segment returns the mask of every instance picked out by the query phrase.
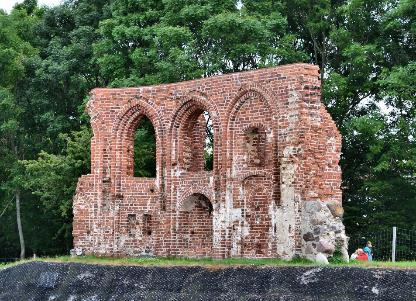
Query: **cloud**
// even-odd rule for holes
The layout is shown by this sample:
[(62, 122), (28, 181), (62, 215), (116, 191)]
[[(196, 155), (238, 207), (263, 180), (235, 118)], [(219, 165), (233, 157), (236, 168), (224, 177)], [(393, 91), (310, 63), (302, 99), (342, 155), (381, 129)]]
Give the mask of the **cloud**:
[[(0, 9), (2, 9), (6, 11), (6, 12), (10, 12), (13, 7), (16, 3), (21, 3), (24, 1), (22, 0), (1, 0), (0, 3)], [(61, 0), (38, 0), (38, 5), (41, 6), (45, 5), (48, 6), (55, 6), (61, 4)]]

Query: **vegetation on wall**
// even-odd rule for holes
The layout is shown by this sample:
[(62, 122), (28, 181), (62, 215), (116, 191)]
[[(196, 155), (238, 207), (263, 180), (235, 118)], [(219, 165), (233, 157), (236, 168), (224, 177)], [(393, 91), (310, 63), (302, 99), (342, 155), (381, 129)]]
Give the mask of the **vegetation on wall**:
[[(416, 8), (414, 0), (312, 0), (245, 0), (241, 1), (185, 0), (146, 1), (124, 0), (70, 0), (52, 8), (38, 7), (36, 0), (25, 0), (8, 14), (0, 10), (0, 257), (18, 257), (21, 249), (16, 214), (19, 203), (22, 231), (27, 257), (34, 253), (42, 255), (66, 254), (71, 247), (72, 198), (78, 177), (89, 172), (89, 143), (92, 133), (84, 110), (89, 91), (95, 87), (138, 86), (173, 82), (294, 62), (314, 63), (320, 65), (323, 85), (322, 98), (343, 136), (342, 158), (345, 222), (348, 235), (352, 237), (395, 225), (405, 228), (416, 228)], [(135, 136), (138, 154), (145, 154), (137, 163), (141, 168), (137, 173), (145, 176), (154, 174), (151, 126)]]

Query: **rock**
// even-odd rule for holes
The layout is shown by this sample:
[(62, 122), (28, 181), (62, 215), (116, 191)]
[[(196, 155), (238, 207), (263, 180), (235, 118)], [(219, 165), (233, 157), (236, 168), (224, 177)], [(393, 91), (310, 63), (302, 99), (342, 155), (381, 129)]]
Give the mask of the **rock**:
[(311, 218), (311, 224), (315, 226), (317, 225), (321, 225), (323, 221), (322, 220), (317, 218), (313, 218), (312, 220)]
[(344, 262), (348, 263), (350, 262), (350, 258), (348, 252), (344, 250), (342, 250), (342, 257)]
[(314, 248), (309, 244), (308, 244), (305, 249), (305, 254), (313, 254), (314, 252)]
[(321, 210), (322, 208), (321, 202), (319, 201), (306, 201), (305, 204), (305, 211), (308, 213), (314, 213)]
[(331, 212), (334, 217), (338, 217), (340, 218), (342, 217), (344, 213), (344, 209), (343, 208), (339, 202), (331, 202), (327, 203), (327, 206)]
[(333, 254), (333, 253), (335, 250), (335, 246), (331, 243), (325, 240), (322, 240), (322, 239), (318, 242), (317, 247), (317, 251), (322, 253), (329, 254)]
[(308, 232), (303, 235), (303, 239), (306, 241), (312, 241), (314, 240), (314, 236), (312, 232)]
[(324, 254), (320, 253), (318, 253), (315, 257), (315, 261), (317, 264), (328, 265), (329, 263), (327, 258)]
[(75, 254), (76, 256), (80, 256), (84, 255), (83, 250), (82, 248), (75, 248)]
[(325, 233), (326, 233), (326, 228), (323, 226), (317, 226), (319, 227), (315, 227), (314, 230), (314, 235), (319, 235)]

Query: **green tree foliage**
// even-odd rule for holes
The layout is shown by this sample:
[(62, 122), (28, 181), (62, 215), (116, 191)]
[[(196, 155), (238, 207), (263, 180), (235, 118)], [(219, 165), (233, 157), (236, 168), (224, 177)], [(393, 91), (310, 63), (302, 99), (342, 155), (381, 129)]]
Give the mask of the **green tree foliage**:
[[(416, 6), (414, 0), (289, 0), (244, 0), (240, 1), (186, 0), (143, 1), (125, 0), (68, 0), (54, 8), (39, 8), (35, 0), (25, 0), (9, 13), (0, 13), (0, 257), (17, 257), (19, 249), (13, 194), (20, 190), (22, 222), (28, 253), (58, 254), (67, 252), (71, 246), (72, 199), (78, 177), (89, 172), (89, 140), (92, 134), (84, 110), (89, 91), (95, 87), (138, 86), (173, 82), (300, 61), (319, 64), (322, 77), (322, 99), (336, 122), (343, 136), (342, 158), (345, 222), (350, 237), (377, 231), (394, 225), (406, 228), (416, 228), (416, 112)], [(135, 134), (135, 174), (139, 176), (155, 176), (155, 133), (150, 121), (145, 118)], [(213, 158), (208, 151), (205, 157)]]
[(135, 143), (134, 150), (134, 177), (156, 177), (156, 143), (155, 130), (151, 122), (147, 117), (143, 117), (138, 124), (135, 132), (134, 143)]
[[(28, 105), (17, 96), (18, 87), (22, 78), (27, 74), (26, 62), (37, 55), (37, 49), (31, 45), (30, 41), (33, 36), (30, 30), (39, 20), (34, 7), (30, 6), (28, 11), (24, 8), (15, 11), (9, 16), (0, 11), (0, 117), (0, 203), (4, 208), (1, 214), (3, 216), (7, 213), (16, 216), (12, 224), (18, 228), (19, 247), (17, 241), (17, 230), (12, 238), (8, 232), (0, 230), (0, 242), (4, 242), (3, 247), (7, 253), (7, 249), (20, 249), (20, 256), (25, 257), (25, 246), (21, 215), (22, 201), (30, 201), (31, 196), (22, 191), (24, 184), (22, 176), (23, 169), (19, 161), (30, 155), (37, 143), (36, 139), (25, 130), (31, 126), (31, 120), (25, 118), (30, 114)], [(9, 205), (15, 200), (15, 211), (10, 210), (14, 207)]]
[(341, 1), (310, 1), (296, 0), (286, 2), (287, 15), (290, 28), (299, 35), (300, 41), (310, 56), (310, 60), (321, 67), (323, 87), (323, 100), (337, 124), (343, 136), (343, 144), (341, 166), (343, 171), (344, 205), (346, 212), (344, 221), (348, 234), (353, 238), (360, 233), (364, 235), (395, 225), (407, 228), (416, 226), (415, 161), (415, 116), (414, 109), (416, 96), (413, 89), (416, 79), (414, 75), (415, 47), (415, 2), (406, 0), (398, 1), (363, 0)]

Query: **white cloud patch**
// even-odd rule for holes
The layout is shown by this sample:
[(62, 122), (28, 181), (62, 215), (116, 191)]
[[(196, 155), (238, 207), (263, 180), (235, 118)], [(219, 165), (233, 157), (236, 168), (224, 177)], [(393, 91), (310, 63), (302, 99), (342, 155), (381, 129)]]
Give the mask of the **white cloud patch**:
[[(0, 9), (2, 9), (9, 13), (15, 4), (24, 2), (22, 1), (24, 0), (0, 0)], [(38, 0), (38, 5), (41, 6), (50, 6), (48, 7), (55, 6), (61, 4), (61, 0)]]

